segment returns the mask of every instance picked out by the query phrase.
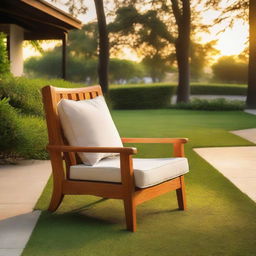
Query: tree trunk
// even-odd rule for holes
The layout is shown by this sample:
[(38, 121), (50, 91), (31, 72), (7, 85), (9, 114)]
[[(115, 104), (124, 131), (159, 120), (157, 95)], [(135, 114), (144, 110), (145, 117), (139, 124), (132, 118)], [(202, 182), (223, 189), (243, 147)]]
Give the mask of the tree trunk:
[(94, 0), (97, 15), (99, 34), (99, 54), (98, 71), (99, 83), (102, 87), (103, 93), (107, 93), (108, 91), (108, 76), (109, 56), (109, 41), (107, 28), (105, 14), (104, 9), (103, 0)]
[(247, 98), (246, 102), (247, 108), (251, 108), (256, 109), (256, 30), (255, 32), (256, 24), (256, 18), (255, 20), (256, 14), (256, 1), (254, 0), (250, 0), (249, 3), (249, 55), (248, 76), (248, 83)]
[(189, 55), (190, 47), (190, 25), (191, 21), (190, 0), (182, 0), (182, 13), (177, 21), (178, 27), (178, 36), (177, 40), (175, 44), (176, 51), (176, 55), (178, 67), (179, 77), (177, 92), (177, 103), (183, 102), (188, 104), (190, 93), (190, 70), (189, 59), (190, 53)]
[(176, 42), (176, 55), (178, 67), (179, 78), (178, 82), (177, 95), (177, 103), (184, 102), (184, 103), (188, 103), (189, 102), (190, 90), (190, 77), (189, 56), (189, 42), (184, 41), (184, 38), (183, 41), (180, 37), (180, 40)]

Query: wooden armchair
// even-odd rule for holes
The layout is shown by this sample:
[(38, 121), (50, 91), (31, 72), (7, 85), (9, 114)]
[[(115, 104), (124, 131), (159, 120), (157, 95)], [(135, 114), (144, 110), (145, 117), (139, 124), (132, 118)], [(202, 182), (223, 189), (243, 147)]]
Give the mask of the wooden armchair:
[[(76, 101), (92, 99), (102, 94), (101, 87), (96, 86), (74, 89), (70, 89), (56, 88), (51, 86), (47, 86), (42, 89), (43, 100), (46, 116), (48, 130), (49, 144), (47, 148), (49, 152), (52, 166), (53, 176), (53, 191), (51, 201), (49, 207), (49, 211), (55, 211), (62, 201), (64, 195), (93, 195), (105, 198), (119, 199), (123, 200), (125, 212), (127, 229), (134, 232), (136, 231), (136, 206), (152, 198), (156, 197), (173, 190), (176, 190), (179, 210), (186, 210), (184, 175), (188, 170), (180, 170), (174, 178), (161, 181), (155, 184), (141, 188), (136, 186), (136, 177), (133, 165), (134, 160), (131, 156), (137, 153), (137, 149), (132, 147), (85, 147), (69, 146), (62, 130), (57, 107), (58, 102), (62, 99), (68, 99)], [(120, 163), (119, 172), (121, 172), (120, 182), (110, 182), (95, 180), (91, 180), (75, 179), (70, 176), (71, 169), (79, 164), (78, 152), (101, 152), (116, 153), (120, 154)], [(122, 138), (122, 143), (171, 143), (174, 147), (174, 157), (178, 159), (184, 159), (184, 145), (188, 140), (185, 138)]]

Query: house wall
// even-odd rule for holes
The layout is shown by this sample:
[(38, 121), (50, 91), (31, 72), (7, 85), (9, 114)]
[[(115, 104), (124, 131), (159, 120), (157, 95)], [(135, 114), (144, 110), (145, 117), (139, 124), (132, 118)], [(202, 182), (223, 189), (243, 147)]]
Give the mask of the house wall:
[(22, 45), (24, 38), (24, 29), (16, 25), (12, 24), (11, 23), (9, 32), (10, 38), (10, 60), (11, 64), (10, 68), (13, 75), (16, 76), (21, 76), (23, 73), (23, 49)]

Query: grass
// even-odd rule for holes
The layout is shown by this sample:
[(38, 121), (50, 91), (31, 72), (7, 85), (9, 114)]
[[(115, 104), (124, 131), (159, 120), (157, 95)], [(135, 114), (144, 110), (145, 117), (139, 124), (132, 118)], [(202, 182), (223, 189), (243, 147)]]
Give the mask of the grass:
[[(240, 191), (236, 187), (192, 150), (195, 147), (253, 145), (253, 144), (228, 132), (230, 130), (250, 128), (255, 128), (256, 117), (239, 111), (233, 112), (198, 111), (176, 110), (165, 109), (163, 110), (113, 111), (113, 117), (122, 136), (147, 137), (187, 137), (191, 140), (186, 147), (186, 153), (190, 163), (190, 173), (186, 175), (188, 210), (184, 212), (177, 210), (177, 204), (174, 191), (140, 205), (137, 209), (138, 223), (138, 230), (135, 234), (125, 231), (124, 213), (121, 200), (103, 200), (99, 198), (90, 196), (67, 196), (58, 211), (52, 215), (46, 211), (50, 196), (51, 188), (51, 179), (36, 206), (37, 209), (44, 210), (22, 255), (27, 256), (37, 255), (66, 256), (131, 256), (149, 256), (153, 255), (166, 256), (221, 256), (225, 255), (236, 256), (254, 256), (256, 249), (256, 204)], [(170, 157), (170, 150), (169, 145), (139, 145), (139, 157)]]

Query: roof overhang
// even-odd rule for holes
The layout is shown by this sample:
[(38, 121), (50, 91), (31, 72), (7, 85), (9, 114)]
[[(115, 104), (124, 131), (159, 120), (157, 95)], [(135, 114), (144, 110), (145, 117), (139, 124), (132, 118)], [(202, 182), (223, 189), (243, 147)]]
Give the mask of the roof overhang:
[(82, 23), (77, 19), (48, 3), (42, 0), (1, 0), (0, 11), (0, 24), (15, 24), (24, 28), (24, 39), (27, 40), (55, 39), (62, 39), (64, 34), (70, 30), (75, 29), (79, 29), (82, 27)]

